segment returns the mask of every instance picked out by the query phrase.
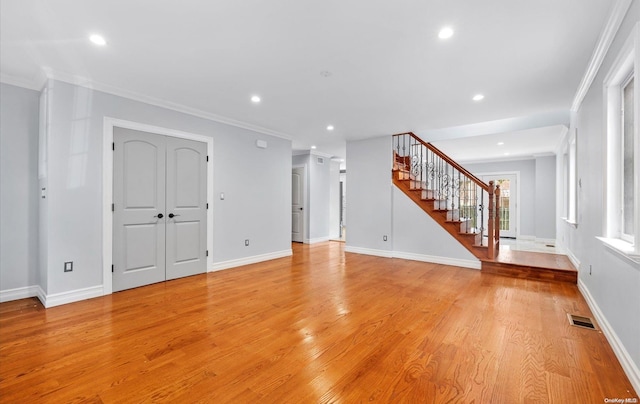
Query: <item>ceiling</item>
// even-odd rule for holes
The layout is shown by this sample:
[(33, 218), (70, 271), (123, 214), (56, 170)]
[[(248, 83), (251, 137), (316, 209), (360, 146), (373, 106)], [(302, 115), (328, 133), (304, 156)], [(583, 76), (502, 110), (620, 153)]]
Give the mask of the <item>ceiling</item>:
[[(39, 89), (46, 75), (65, 80), (75, 77), (87, 78), (94, 87), (217, 116), (292, 139), (295, 151), (317, 146), (317, 151), (343, 157), (346, 141), (409, 131), (418, 132), (510, 118), (534, 116), (552, 111), (568, 111), (614, 1), (603, 0), (538, 0), (534, 1), (488, 0), (481, 1), (387, 0), (252, 0), (180, 1), (134, 0), (1, 0), (0, 5), (0, 69), (2, 81)], [(94, 32), (104, 36), (108, 45), (98, 48), (87, 39)], [(445, 41), (437, 36), (442, 26), (452, 26), (455, 35)], [(486, 95), (480, 102), (470, 100), (477, 92)], [(249, 101), (252, 94), (262, 97), (259, 105)]]

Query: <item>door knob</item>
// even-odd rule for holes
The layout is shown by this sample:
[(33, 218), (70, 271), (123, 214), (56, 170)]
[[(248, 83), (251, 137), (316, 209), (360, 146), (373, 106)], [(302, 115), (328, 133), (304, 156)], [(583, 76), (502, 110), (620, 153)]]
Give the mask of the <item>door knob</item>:
[(160, 213), (157, 215), (153, 217), (157, 217), (159, 219), (163, 218), (165, 216), (161, 213)]
[(171, 213), (167, 216), (169, 216), (169, 218), (174, 218), (172, 217), (180, 216), (179, 214), (175, 214)]
[(299, 210), (303, 210), (303, 207), (300, 207)]

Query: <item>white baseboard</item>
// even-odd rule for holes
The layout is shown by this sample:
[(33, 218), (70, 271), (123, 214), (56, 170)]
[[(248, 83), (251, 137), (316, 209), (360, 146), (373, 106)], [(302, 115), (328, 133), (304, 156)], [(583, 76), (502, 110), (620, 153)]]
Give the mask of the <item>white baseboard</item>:
[(38, 290), (41, 288), (37, 285), (30, 286), (24, 287), (5, 290), (0, 290), (0, 303), (5, 302), (22, 299), (38, 296)]
[(286, 250), (270, 253), (252, 256), (243, 258), (225, 261), (214, 263), (208, 272), (210, 272), (232, 268), (266, 261), (290, 256), (293, 254), (292, 249)]
[(578, 271), (578, 275), (579, 275), (580, 269), (580, 262), (576, 256), (567, 248), (566, 250), (565, 248), (565, 252), (567, 256), (571, 262)]
[(388, 258), (393, 258), (393, 252), (388, 250), (380, 250), (367, 248), (350, 246), (346, 245), (344, 248), (344, 251), (347, 252), (360, 254), (376, 256)]
[(470, 260), (451, 258), (447, 257), (435, 256), (420, 254), (403, 252), (393, 251), (393, 257), (396, 258), (432, 263), (476, 269), (481, 269), (481, 262), (478, 260)]
[(45, 308), (49, 308), (61, 305), (103, 296), (103, 286), (101, 285), (53, 294), (46, 294), (38, 287), (40, 290), (38, 296)]
[(518, 240), (525, 241), (533, 241), (533, 243), (536, 239), (536, 237), (532, 235), (519, 235), (515, 238)]
[(633, 360), (602, 312), (587, 287), (582, 280), (578, 280), (578, 287), (595, 317), (601, 329), (612, 348), (614, 352), (636, 392), (640, 392), (640, 370), (637, 365)]
[(307, 244), (313, 244), (323, 242), (330, 241), (330, 237), (320, 237), (318, 238), (310, 239), (306, 239), (305, 242)]
[(535, 241), (535, 243), (544, 244), (551, 244), (555, 246), (556, 246), (556, 239), (544, 238), (537, 238), (536, 236)]

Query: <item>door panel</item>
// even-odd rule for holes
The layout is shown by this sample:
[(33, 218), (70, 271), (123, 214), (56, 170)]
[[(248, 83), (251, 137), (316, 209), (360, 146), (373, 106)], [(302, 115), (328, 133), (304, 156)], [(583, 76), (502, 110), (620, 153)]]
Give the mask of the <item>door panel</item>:
[(156, 217), (165, 211), (165, 152), (164, 139), (158, 136), (143, 132), (119, 128), (114, 128), (114, 191), (113, 256), (114, 273), (113, 278), (113, 291), (119, 291), (165, 280), (165, 221)]
[(305, 170), (302, 166), (297, 168), (293, 168), (292, 173), (292, 241), (297, 242), (304, 242), (304, 174)]
[(167, 205), (166, 250), (166, 279), (172, 279), (206, 272), (206, 232), (207, 210), (206, 206), (207, 154), (207, 148), (205, 143), (171, 137), (167, 137), (167, 169), (166, 173), (167, 187), (166, 201)]

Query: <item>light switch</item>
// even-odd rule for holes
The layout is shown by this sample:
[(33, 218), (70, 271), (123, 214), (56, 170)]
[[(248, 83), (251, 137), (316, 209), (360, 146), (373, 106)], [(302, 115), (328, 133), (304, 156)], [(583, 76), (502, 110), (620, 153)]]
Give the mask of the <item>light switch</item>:
[(225, 197), (224, 193), (220, 193), (220, 200), (224, 200), (225, 198)]

